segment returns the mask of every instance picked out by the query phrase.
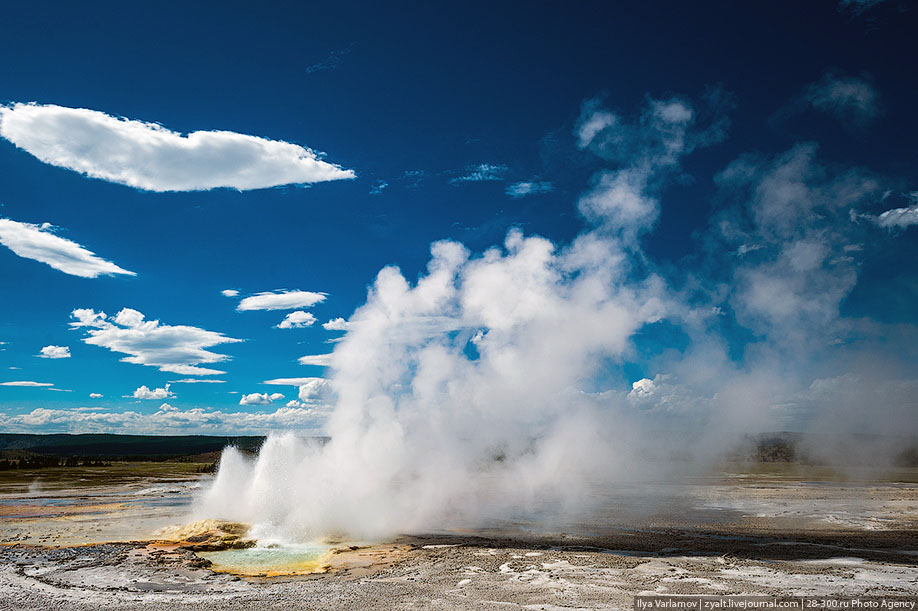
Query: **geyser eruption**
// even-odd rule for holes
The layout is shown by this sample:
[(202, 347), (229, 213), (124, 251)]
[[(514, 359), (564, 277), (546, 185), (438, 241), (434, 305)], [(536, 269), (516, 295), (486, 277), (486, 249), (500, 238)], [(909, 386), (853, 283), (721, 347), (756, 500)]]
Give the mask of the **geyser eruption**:
[(231, 449), (224, 453), (216, 481), (202, 502), (201, 511), (258, 525), (260, 537), (343, 533), (368, 536), (469, 524), (531, 506), (550, 507), (573, 501), (588, 481), (612, 477), (628, 465), (617, 455), (625, 441), (598, 412), (594, 400), (578, 390), (604, 358), (620, 357), (636, 329), (661, 317), (665, 310), (662, 283), (653, 276), (637, 283), (622, 281), (629, 272), (620, 242), (589, 233), (558, 253), (549, 241), (512, 230), (503, 246), (474, 259), (458, 242), (434, 243), (427, 274), (412, 287), (394, 267), (381, 271), (366, 302), (351, 318), (349, 331), (333, 353), (331, 387), (337, 399), (327, 427), (328, 444), (307, 443), (290, 434), (270, 437), (253, 464)]
[[(713, 92), (700, 113), (683, 99), (653, 100), (633, 123), (590, 101), (574, 129), (580, 148), (616, 165), (600, 172), (578, 206), (589, 227), (567, 246), (511, 228), (503, 244), (476, 256), (454, 240), (433, 243), (427, 271), (412, 285), (395, 266), (382, 269), (332, 355), (327, 384), (312, 384), (308, 390), (334, 406), (325, 427), (328, 443), (305, 441), (291, 434), (270, 436), (254, 462), (227, 448), (212, 486), (197, 500), (197, 514), (253, 524), (252, 534), (262, 542), (343, 535), (356, 538), (493, 525), (520, 515), (546, 520), (590, 513), (595, 491), (629, 479), (674, 472), (681, 461), (655, 460), (688, 447), (702, 460), (724, 449), (726, 432), (779, 430), (790, 416), (831, 423), (836, 429), (886, 432), (902, 425), (914, 402), (889, 390), (890, 423), (857, 410), (831, 412), (858, 355), (831, 341), (852, 328), (868, 338), (867, 326), (840, 322), (839, 305), (857, 280), (854, 244), (868, 228), (850, 222), (853, 208), (877, 192), (878, 182), (854, 169), (835, 174), (815, 161), (815, 148), (795, 149), (773, 161), (745, 156), (716, 177), (718, 186), (730, 197), (746, 197), (716, 213), (703, 247), (709, 259), (694, 275), (658, 271), (639, 244), (660, 214), (659, 197), (668, 177), (679, 171), (681, 156), (723, 138), (726, 121), (717, 111), (724, 97)], [(678, 329), (686, 345), (677, 350), (660, 349), (646, 364), (660, 372), (635, 382), (630, 393), (610, 389), (625, 376), (608, 374), (635, 356), (637, 339), (644, 331), (667, 324)], [(746, 328), (741, 350), (723, 328)]]
[(617, 125), (614, 115), (590, 103), (579, 126), (580, 147), (607, 150), (611, 127), (625, 129), (614, 141), (625, 161), (619, 170), (603, 172), (580, 208), (593, 227), (562, 249), (547, 240), (510, 230), (503, 245), (474, 258), (459, 242), (443, 241), (433, 244), (427, 273), (412, 286), (394, 266), (380, 271), (364, 305), (351, 316), (347, 334), (332, 353), (330, 388), (335, 405), (325, 430), (332, 439), (324, 446), (304, 444), (291, 436), (270, 437), (252, 466), (231, 450), (223, 458), (216, 481), (200, 504), (200, 511), (259, 525), (263, 535), (313, 536), (334, 533), (369, 536), (479, 522), (531, 506), (563, 508), (579, 499), (587, 481), (612, 478), (628, 470), (626, 420), (610, 418), (609, 408), (581, 390), (608, 360), (620, 360), (634, 332), (666, 315), (666, 290), (662, 279), (645, 271), (636, 236), (651, 226), (659, 213), (655, 194), (666, 171), (676, 165), (680, 155), (713, 138), (694, 129), (694, 111), (677, 99), (651, 103), (637, 126)]

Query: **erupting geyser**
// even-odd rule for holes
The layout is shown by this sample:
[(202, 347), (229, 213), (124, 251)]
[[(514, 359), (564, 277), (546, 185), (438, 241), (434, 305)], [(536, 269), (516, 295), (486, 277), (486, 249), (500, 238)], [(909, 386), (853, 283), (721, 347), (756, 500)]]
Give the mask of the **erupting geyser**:
[[(839, 222), (851, 207), (875, 191), (876, 182), (852, 170), (836, 179), (815, 160), (815, 147), (799, 146), (772, 161), (746, 157), (717, 177), (718, 184), (745, 204), (723, 210), (709, 243), (711, 278), (733, 273), (721, 289), (713, 279), (688, 278), (655, 266), (640, 243), (659, 215), (659, 198), (686, 153), (722, 139), (727, 120), (721, 116), (702, 126), (689, 102), (677, 98), (651, 101), (633, 125), (591, 101), (586, 104), (576, 130), (580, 147), (616, 165), (597, 174), (594, 186), (578, 202), (588, 228), (565, 246), (511, 228), (503, 245), (475, 256), (454, 240), (433, 243), (427, 271), (412, 285), (395, 266), (383, 268), (332, 354), (327, 381), (310, 386), (311, 400), (331, 408), (324, 432), (331, 440), (322, 445), (289, 434), (270, 436), (253, 462), (231, 449), (225, 450), (215, 482), (197, 499), (197, 515), (249, 523), (258, 542), (309, 541), (328, 536), (358, 538), (493, 525), (516, 516), (536, 516), (543, 521), (590, 512), (597, 487), (685, 467), (686, 448), (699, 460), (723, 451), (731, 433), (782, 430), (789, 417), (807, 416), (810, 424), (842, 430), (889, 432), (906, 419), (911, 403), (894, 396), (880, 403), (891, 416), (888, 420), (846, 406), (849, 364), (834, 351), (816, 378), (808, 366), (838, 332), (839, 304), (856, 281), (856, 270), (843, 246), (857, 227)], [(662, 337), (643, 360), (655, 367), (628, 392), (614, 389), (626, 379), (621, 366), (635, 355), (644, 332)], [(723, 328), (744, 324), (752, 337), (741, 358), (733, 356)], [(764, 287), (776, 287), (794, 303), (775, 303)], [(722, 324), (722, 304), (731, 306), (733, 318)], [(666, 333), (679, 340), (667, 346)]]
[(627, 271), (619, 242), (589, 233), (558, 254), (550, 241), (510, 231), (503, 252), (494, 249), (473, 260), (459, 243), (436, 242), (427, 274), (412, 288), (395, 268), (382, 270), (365, 305), (352, 316), (348, 333), (334, 351), (330, 384), (335, 406), (327, 429), (331, 439), (326, 445), (304, 441), (291, 434), (269, 437), (253, 463), (231, 448), (224, 453), (215, 482), (198, 503), (199, 514), (252, 523), (258, 540), (292, 537), (299, 540), (324, 535), (373, 536), (479, 522), (529, 507), (563, 506), (576, 501), (586, 481), (607, 478), (629, 468), (622, 435), (597, 413), (596, 398), (575, 390), (600, 362), (597, 357), (621, 355), (632, 332), (663, 314), (662, 284), (653, 278), (626, 286), (619, 280)]
[[(582, 391), (605, 364), (621, 360), (634, 333), (667, 314), (669, 295), (663, 280), (644, 266), (637, 237), (652, 226), (658, 214), (657, 192), (663, 175), (689, 150), (716, 139), (709, 130), (696, 130), (692, 108), (677, 99), (651, 103), (641, 127), (630, 136), (637, 151), (619, 171), (602, 173), (595, 189), (582, 199), (579, 208), (592, 227), (562, 249), (548, 240), (511, 229), (502, 248), (493, 248), (475, 258), (458, 242), (442, 241), (432, 245), (427, 273), (412, 286), (394, 266), (382, 269), (369, 293), (367, 302), (350, 317), (347, 334), (332, 353), (329, 393), (334, 407), (325, 430), (331, 439), (324, 447), (302, 442), (290, 435), (269, 438), (252, 466), (231, 450), (224, 455), (215, 484), (199, 502), (200, 513), (253, 523), (259, 536), (312, 537), (338, 533), (360, 537), (482, 523), (526, 510), (565, 512), (580, 505), (587, 484), (634, 472), (638, 463), (629, 445), (636, 439), (630, 417), (616, 409), (620, 401)], [(607, 122), (600, 124), (585, 114), (579, 143), (585, 148), (606, 135)], [(609, 113), (592, 105), (584, 113)]]

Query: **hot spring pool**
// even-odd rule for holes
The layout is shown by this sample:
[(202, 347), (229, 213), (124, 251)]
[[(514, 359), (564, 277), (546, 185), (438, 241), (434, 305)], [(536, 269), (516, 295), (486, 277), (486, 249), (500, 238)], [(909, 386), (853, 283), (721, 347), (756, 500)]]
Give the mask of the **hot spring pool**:
[(325, 558), (332, 548), (326, 545), (308, 543), (304, 544), (275, 544), (244, 549), (238, 549), (210, 552), (198, 552), (197, 555), (212, 562), (211, 570), (242, 575), (265, 575), (269, 576), (301, 574), (321, 571), (325, 563)]

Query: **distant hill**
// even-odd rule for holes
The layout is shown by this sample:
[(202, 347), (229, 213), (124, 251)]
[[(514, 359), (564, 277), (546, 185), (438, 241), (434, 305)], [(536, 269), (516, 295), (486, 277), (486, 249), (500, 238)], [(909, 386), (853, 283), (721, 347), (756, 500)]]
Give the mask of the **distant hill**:
[(96, 434), (0, 434), (0, 451), (19, 451), (50, 456), (121, 457), (165, 458), (217, 452), (232, 444), (242, 450), (256, 451), (264, 441), (264, 436), (208, 436), (202, 435), (180, 436), (163, 436)]

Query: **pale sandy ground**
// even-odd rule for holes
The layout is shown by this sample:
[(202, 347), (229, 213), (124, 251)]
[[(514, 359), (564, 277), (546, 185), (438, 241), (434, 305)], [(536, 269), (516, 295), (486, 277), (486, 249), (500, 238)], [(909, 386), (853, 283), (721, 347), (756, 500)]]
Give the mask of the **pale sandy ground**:
[[(631, 609), (636, 594), (892, 595), (918, 598), (918, 489), (913, 476), (882, 482), (812, 481), (792, 473), (732, 474), (681, 484), (655, 494), (634, 486), (609, 496), (609, 515), (579, 522), (556, 523), (536, 534), (535, 524), (519, 521), (473, 534), (451, 533), (412, 537), (332, 555), (327, 573), (283, 578), (241, 578), (213, 572), (195, 554), (180, 547), (142, 542), (97, 543), (74, 547), (73, 543), (104, 540), (95, 535), (115, 532), (132, 536), (185, 512), (194, 481), (151, 482), (128, 489), (5, 490), (0, 499), (0, 599), (1, 609), (560, 609)], [(652, 498), (652, 504), (636, 510), (636, 499)]]

